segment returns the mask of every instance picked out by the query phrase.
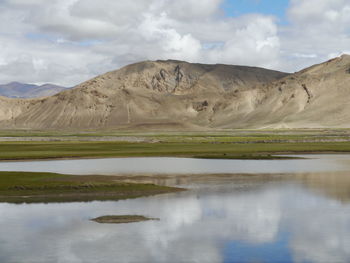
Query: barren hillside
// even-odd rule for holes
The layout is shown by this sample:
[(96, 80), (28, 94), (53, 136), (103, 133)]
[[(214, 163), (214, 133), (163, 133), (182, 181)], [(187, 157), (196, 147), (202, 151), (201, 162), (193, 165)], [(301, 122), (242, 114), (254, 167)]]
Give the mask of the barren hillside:
[[(127, 66), (119, 70), (110, 72), (83, 83), (70, 90), (65, 91), (50, 97), (26, 101), (26, 110), (16, 109), (17, 114), (12, 118), (1, 123), (1, 127), (12, 128), (85, 128), (129, 127), (136, 128), (150, 127), (177, 128), (193, 128), (199, 126), (210, 127), (215, 125), (214, 118), (224, 118), (228, 117), (221, 114), (220, 109), (229, 107), (233, 101), (239, 101), (240, 111), (244, 112), (252, 107), (250, 98), (243, 94), (255, 93), (255, 86), (278, 79), (288, 74), (259, 68), (223, 65), (210, 65), (194, 64), (178, 61), (156, 61), (154, 62), (143, 62)], [(13, 106), (18, 108), (18, 104)]]
[(66, 129), (97, 128), (119, 128), (142, 129), (152, 128), (173, 129), (237, 128), (286, 127), (350, 127), (350, 56), (344, 55), (337, 58), (290, 75), (285, 73), (253, 67), (193, 64), (180, 61), (150, 61), (133, 64), (112, 72), (107, 73), (50, 97), (28, 100), (14, 100), (0, 97), (0, 128)]
[[(342, 56), (308, 68), (273, 83), (265, 87), (264, 98), (256, 108), (256, 113), (251, 115), (251, 120), (246, 119), (247, 126), (260, 127), (264, 126), (277, 127), (305, 127), (309, 128), (318, 127), (350, 127), (350, 55), (342, 55)], [(259, 117), (260, 114), (265, 117)]]

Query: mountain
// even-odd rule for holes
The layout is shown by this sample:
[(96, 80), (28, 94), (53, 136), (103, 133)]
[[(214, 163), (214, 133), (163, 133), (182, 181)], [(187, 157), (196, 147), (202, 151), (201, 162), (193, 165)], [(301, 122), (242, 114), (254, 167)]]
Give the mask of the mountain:
[(0, 96), (4, 96), (12, 98), (33, 98), (49, 96), (56, 94), (65, 89), (67, 88), (51, 84), (45, 84), (40, 86), (32, 84), (27, 84), (16, 82), (11, 82), (11, 83), (0, 85)]
[(244, 125), (251, 127), (265, 127), (280, 128), (284, 127), (291, 128), (342, 127), (346, 128), (350, 127), (350, 55), (342, 55), (342, 56), (317, 65), (312, 66), (301, 71), (274, 82), (262, 88), (265, 92), (260, 104), (256, 106), (254, 112), (246, 116)]
[[(112, 72), (107, 73), (50, 97), (26, 101), (21, 107), (21, 101), (13, 101), (18, 104), (11, 120), (2, 123), (1, 127), (24, 128), (101, 128), (129, 126), (133, 128), (141, 128), (153, 126), (176, 128), (189, 128), (197, 126), (210, 126), (220, 114), (221, 110), (230, 106), (232, 100), (236, 100), (246, 94), (251, 92), (257, 84), (270, 82), (288, 75), (284, 73), (259, 68), (238, 66), (193, 64), (185, 62), (169, 60), (171, 61), (149, 61), (133, 64)], [(250, 101), (246, 97), (241, 104), (241, 111), (250, 106)], [(4, 121), (9, 117), (3, 117)], [(221, 119), (226, 117), (222, 115)]]
[(54, 129), (114, 128), (141, 129), (152, 129), (156, 128), (174, 130), (220, 128), (266, 128), (337, 127), (350, 127), (350, 55), (344, 55), (293, 74), (252, 67), (220, 65), (193, 64), (181, 61), (149, 61), (133, 64), (97, 77), (70, 89), (49, 97), (28, 100), (0, 98), (0, 128)]

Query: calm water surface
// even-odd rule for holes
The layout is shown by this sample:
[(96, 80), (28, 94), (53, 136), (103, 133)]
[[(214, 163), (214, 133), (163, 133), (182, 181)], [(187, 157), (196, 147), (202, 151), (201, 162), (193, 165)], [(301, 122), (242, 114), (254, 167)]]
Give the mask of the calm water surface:
[(52, 172), (68, 174), (103, 174), (107, 175), (121, 173), (177, 173), (181, 174), (222, 173), (288, 173), (311, 172), (338, 171), (346, 171), (350, 170), (350, 158), (346, 155), (298, 155), (298, 157), (307, 157), (307, 159), (281, 160), (229, 160), (207, 159), (179, 158), (153, 157), (155, 158), (114, 158), (92, 159), (62, 160), (40, 161), (0, 162), (0, 171), (22, 171), (45, 172)]
[[(346, 170), (350, 157), (340, 156), (324, 156), (322, 161), (334, 166), (336, 171), (323, 173), (309, 173), (308, 169), (299, 171), (304, 173), (286, 176), (268, 175), (220, 177), (209, 180), (204, 179), (188, 180), (183, 185), (191, 190), (184, 192), (137, 199), (112, 202), (66, 203), (56, 204), (23, 204), (19, 205), (0, 203), (0, 262), (350, 262), (350, 175)], [(109, 214), (140, 214), (153, 217), (159, 217), (160, 221), (149, 221), (140, 223), (115, 225), (94, 223), (88, 219)], [(295, 161), (305, 160), (282, 161), (295, 165)]]

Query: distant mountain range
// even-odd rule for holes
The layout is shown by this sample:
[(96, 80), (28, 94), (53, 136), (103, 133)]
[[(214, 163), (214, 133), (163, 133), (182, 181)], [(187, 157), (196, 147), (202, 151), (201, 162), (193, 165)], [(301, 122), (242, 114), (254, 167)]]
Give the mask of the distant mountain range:
[(46, 84), (38, 86), (39, 85), (21, 83), (19, 82), (11, 82), (11, 83), (0, 85), (0, 96), (3, 96), (13, 98), (33, 98), (51, 96), (64, 90), (68, 88), (51, 84)]

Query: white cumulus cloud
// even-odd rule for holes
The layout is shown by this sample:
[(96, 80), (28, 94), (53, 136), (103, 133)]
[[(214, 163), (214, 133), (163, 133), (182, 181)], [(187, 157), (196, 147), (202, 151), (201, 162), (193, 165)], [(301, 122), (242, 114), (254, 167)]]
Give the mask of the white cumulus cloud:
[(233, 17), (226, 16), (222, 7), (224, 0), (204, 0), (199, 2), (195, 0), (136, 0), (132, 1), (92, 0), (5, 0), (0, 2), (0, 82), (19, 81), (36, 83), (51, 82), (68, 86), (74, 85), (97, 75), (140, 60), (157, 59), (178, 59), (192, 62), (237, 64), (266, 67), (281, 70), (294, 71), (314, 63), (318, 63), (335, 54), (340, 54), (350, 49), (350, 31), (348, 25), (350, 21), (350, 3), (346, 0), (291, 0), (287, 12), (288, 24), (279, 24), (276, 17), (256, 13)]

